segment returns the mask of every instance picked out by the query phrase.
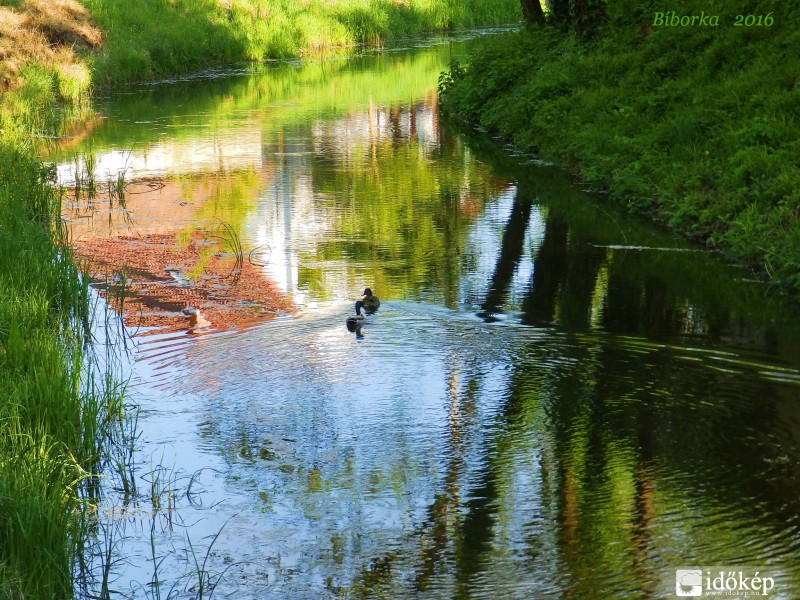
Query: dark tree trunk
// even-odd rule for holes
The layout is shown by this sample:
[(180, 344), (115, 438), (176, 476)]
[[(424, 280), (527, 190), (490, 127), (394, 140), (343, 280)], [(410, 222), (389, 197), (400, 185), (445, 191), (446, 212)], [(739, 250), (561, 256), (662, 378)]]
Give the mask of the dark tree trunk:
[(570, 6), (570, 0), (547, 0), (547, 4), (549, 9), (549, 13), (548, 17), (551, 23), (565, 32), (570, 30), (572, 24), (572, 20)]
[(528, 23), (542, 24), (544, 21), (544, 14), (539, 0), (520, 0), (524, 19)]
[(598, 26), (605, 21), (605, 5), (604, 0), (572, 0), (572, 11), (571, 9), (572, 24), (576, 32), (583, 38), (588, 38), (593, 34)]

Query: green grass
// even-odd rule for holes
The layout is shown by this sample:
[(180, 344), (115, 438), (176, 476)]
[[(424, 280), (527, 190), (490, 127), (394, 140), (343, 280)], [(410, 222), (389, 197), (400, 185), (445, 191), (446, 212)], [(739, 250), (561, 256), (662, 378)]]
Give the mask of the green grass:
[(56, 190), (48, 182), (49, 175), (32, 153), (36, 140), (58, 132), (71, 115), (83, 111), (89, 86), (88, 73), (76, 64), (74, 70), (63, 70), (52, 64), (29, 62), (22, 67), (22, 86), (0, 96), (0, 291), (0, 388), (4, 393), (0, 405), (0, 598), (66, 598), (72, 595), (76, 561), (83, 551), (89, 504), (79, 496), (87, 472), (93, 472), (101, 454), (109, 398), (103, 391), (93, 394), (85, 391), (83, 342), (88, 320), (88, 290), (85, 278), (81, 279), (67, 249), (61, 244), (60, 203)]
[[(721, 26), (717, 28), (651, 27), (656, 3), (609, 3), (609, 22), (589, 46), (547, 27), (513, 34), (489, 42), (465, 65), (456, 65), (442, 77), (442, 106), (450, 115), (577, 172), (592, 186), (609, 190), (620, 201), (720, 250), (789, 289), (800, 290), (800, 76), (791, 52), (800, 45), (800, 8), (776, 2), (744, 2), (733, 6), (720, 1), (682, 3), (679, 14), (719, 14)], [(773, 27), (733, 27), (736, 14), (765, 14), (771, 11), (775, 20)]]
[(78, 493), (87, 474), (96, 471), (109, 418), (114, 418), (120, 398), (86, 386), (86, 359), (83, 348), (88, 326), (88, 281), (80, 277), (68, 251), (61, 243), (59, 194), (46, 182), (47, 173), (30, 153), (7, 143), (0, 146), (0, 272), (0, 388), (4, 391), (0, 407), (0, 596), (12, 598), (64, 598), (72, 596), (74, 565), (83, 550), (87, 522), (83, 517), (91, 507)]
[(88, 70), (84, 65), (75, 64), (68, 73), (46, 64), (30, 62), (22, 68), (22, 84), (19, 88), (0, 94), (0, 145), (18, 145), (22, 143), (30, 146), (47, 137), (61, 134), (70, 122), (86, 117), (90, 111), (89, 93), (91, 82)]
[(102, 85), (163, 77), (191, 72), (208, 66), (322, 53), (363, 43), (379, 44), (386, 39), (429, 31), (438, 31), (518, 21), (521, 15), (518, 0), (466, 0), (462, 3), (443, 0), (409, 0), (405, 3), (386, 0), (311, 0), (304, 2), (289, 0), (232, 0), (226, 3), (215, 0), (144, 0), (134, 3), (117, 2), (112, 0), (82, 0), (106, 36), (103, 51), (90, 57), (96, 81)]

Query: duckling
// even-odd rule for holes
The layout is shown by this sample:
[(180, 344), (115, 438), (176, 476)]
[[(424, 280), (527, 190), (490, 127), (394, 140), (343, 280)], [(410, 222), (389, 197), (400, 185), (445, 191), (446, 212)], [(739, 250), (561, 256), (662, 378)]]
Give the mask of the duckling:
[(189, 318), (189, 327), (188, 331), (191, 332), (199, 329), (203, 329), (211, 326), (211, 322), (204, 318), (201, 314), (199, 310), (194, 307), (186, 307), (181, 312)]
[(380, 301), (377, 296), (373, 295), (371, 288), (365, 288), (363, 296), (363, 302), (362, 302), (364, 309), (367, 314), (371, 314), (378, 310), (380, 305)]

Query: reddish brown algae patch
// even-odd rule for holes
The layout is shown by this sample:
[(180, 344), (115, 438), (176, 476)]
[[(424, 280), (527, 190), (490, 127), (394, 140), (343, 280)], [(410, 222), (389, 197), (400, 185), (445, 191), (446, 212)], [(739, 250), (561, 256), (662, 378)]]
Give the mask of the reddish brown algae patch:
[(157, 333), (189, 329), (188, 319), (179, 311), (189, 306), (197, 308), (212, 325), (209, 329), (215, 331), (246, 328), (294, 311), (293, 305), (283, 293), (246, 254), (231, 253), (226, 242), (214, 232), (196, 229), (184, 243), (174, 233), (79, 240), (74, 243), (76, 256), (83, 261), (92, 281), (99, 284), (100, 293), (116, 311), (122, 313), (126, 327), (133, 330), (157, 328)]

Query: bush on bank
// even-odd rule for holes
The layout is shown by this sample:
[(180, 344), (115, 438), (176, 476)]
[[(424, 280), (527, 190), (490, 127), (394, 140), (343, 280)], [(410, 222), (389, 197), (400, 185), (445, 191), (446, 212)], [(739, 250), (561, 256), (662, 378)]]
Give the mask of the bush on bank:
[(463, 65), (455, 64), (440, 80), (441, 101), (444, 111), (452, 117), (578, 172), (589, 185), (609, 190), (616, 199), (706, 243), (790, 289), (800, 290), (800, 64), (795, 57), (800, 43), (800, 7), (776, 2), (685, 2), (675, 12), (681, 17), (718, 15), (719, 25), (660, 26), (657, 3), (609, 2), (607, 20), (589, 43), (546, 25), (491, 39)]

